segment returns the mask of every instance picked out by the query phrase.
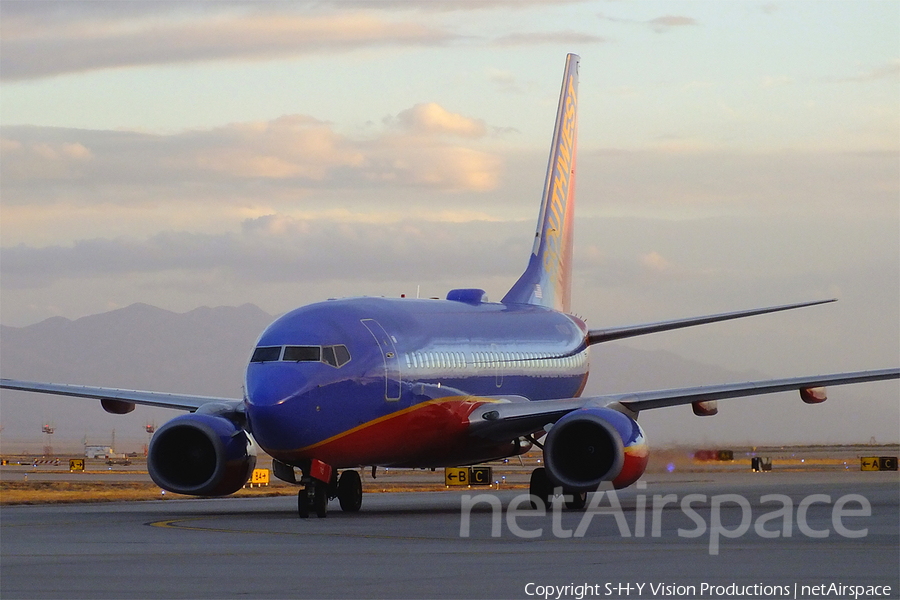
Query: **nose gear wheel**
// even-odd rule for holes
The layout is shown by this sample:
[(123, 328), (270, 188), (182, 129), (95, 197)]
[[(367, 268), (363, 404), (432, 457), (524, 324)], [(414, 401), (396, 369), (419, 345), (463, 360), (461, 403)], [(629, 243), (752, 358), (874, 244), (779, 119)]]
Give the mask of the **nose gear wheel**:
[(300, 518), (308, 518), (312, 509), (318, 518), (323, 518), (327, 517), (328, 492), (326, 485), (320, 482), (314, 481), (307, 484), (305, 488), (300, 490), (298, 494), (298, 513)]

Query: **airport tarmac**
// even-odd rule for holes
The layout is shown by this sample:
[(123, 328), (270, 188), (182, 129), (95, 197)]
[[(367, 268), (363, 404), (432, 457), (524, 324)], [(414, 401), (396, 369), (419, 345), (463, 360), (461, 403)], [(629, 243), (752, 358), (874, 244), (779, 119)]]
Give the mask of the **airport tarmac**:
[[(561, 512), (510, 518), (510, 505), (522, 491), (463, 490), (432, 493), (367, 494), (359, 514), (342, 513), (333, 501), (327, 519), (298, 519), (295, 497), (247, 499), (236, 498), (45, 506), (6, 506), (0, 512), (0, 596), (5, 598), (540, 598), (541, 586), (574, 586), (552, 597), (577, 598), (580, 584), (596, 586), (579, 590), (585, 598), (781, 597), (800, 598), (822, 597), (830, 585), (846, 592), (829, 597), (852, 597), (850, 585), (897, 599), (900, 582), (900, 483), (897, 472), (857, 472), (662, 474), (645, 477), (646, 486), (618, 491), (619, 511), (606, 495), (596, 504), (607, 513)], [(472, 512), (466, 536), (461, 508), (465, 495), (490, 494)], [(493, 514), (488, 502), (501, 504), (504, 513), (497, 513), (498, 537), (492, 537)], [(653, 513), (654, 496), (675, 500)]]

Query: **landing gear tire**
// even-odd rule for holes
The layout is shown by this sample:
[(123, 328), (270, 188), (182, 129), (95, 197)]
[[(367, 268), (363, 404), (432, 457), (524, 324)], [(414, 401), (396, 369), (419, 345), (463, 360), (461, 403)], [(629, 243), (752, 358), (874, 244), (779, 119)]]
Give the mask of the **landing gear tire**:
[(568, 491), (563, 493), (571, 498), (571, 500), (567, 500), (565, 504), (568, 509), (580, 510), (584, 508), (586, 504), (587, 492), (574, 492)]
[(298, 513), (300, 518), (305, 519), (309, 517), (309, 512), (310, 506), (308, 490), (304, 488), (298, 491)]
[(358, 472), (354, 470), (342, 471), (337, 486), (337, 495), (342, 511), (347, 512), (356, 512), (360, 510), (363, 494), (361, 480)]
[(300, 518), (309, 518), (311, 508), (315, 512), (318, 518), (325, 518), (327, 515), (328, 493), (328, 486), (318, 481), (311, 481), (305, 485), (305, 487), (298, 492), (298, 513)]
[[(529, 491), (530, 495), (540, 500), (543, 504), (545, 509), (550, 508), (551, 500), (553, 493), (553, 485), (546, 473), (545, 469), (541, 467), (535, 469), (532, 473), (530, 478)], [(532, 508), (537, 509), (538, 507), (534, 499), (531, 500)]]
[(327, 517), (328, 494), (326, 485), (318, 482), (314, 484), (314, 490), (313, 505), (318, 518), (323, 518)]

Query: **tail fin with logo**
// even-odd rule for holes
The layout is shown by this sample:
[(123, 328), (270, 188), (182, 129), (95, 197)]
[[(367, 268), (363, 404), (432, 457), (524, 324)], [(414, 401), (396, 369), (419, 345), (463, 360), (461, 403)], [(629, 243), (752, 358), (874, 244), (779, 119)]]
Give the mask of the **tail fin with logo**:
[(566, 63), (542, 200), (532, 253), (526, 270), (501, 301), (508, 304), (535, 304), (566, 312), (570, 309), (573, 236), (577, 119), (577, 96), (579, 55), (568, 54)]

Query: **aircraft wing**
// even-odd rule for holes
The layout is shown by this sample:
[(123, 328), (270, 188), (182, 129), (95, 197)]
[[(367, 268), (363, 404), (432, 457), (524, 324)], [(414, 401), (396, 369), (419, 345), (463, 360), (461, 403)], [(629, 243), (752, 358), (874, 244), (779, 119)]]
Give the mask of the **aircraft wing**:
[(753, 316), (818, 305), (838, 301), (835, 299), (831, 299), (754, 309), (697, 317), (652, 323), (604, 329), (593, 329), (589, 331), (586, 340), (587, 346), (599, 343), (665, 331)]
[(235, 410), (243, 401), (239, 399), (165, 393), (161, 392), (145, 391), (63, 384), (46, 383), (5, 379), (0, 379), (0, 388), (59, 395), (98, 399), (102, 401), (109, 401), (145, 405), (191, 411), (192, 412), (204, 405), (212, 403), (229, 406)]
[(512, 398), (507, 402), (495, 402), (483, 405), (471, 414), (469, 420), (473, 435), (490, 439), (502, 440), (540, 432), (569, 412), (582, 408), (599, 407), (624, 408), (634, 416), (642, 410), (689, 404), (697, 402), (758, 395), (788, 391), (797, 391), (828, 386), (867, 382), (900, 378), (900, 369), (876, 370), (729, 384), (724, 384), (566, 399), (537, 401), (520, 401)]

